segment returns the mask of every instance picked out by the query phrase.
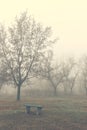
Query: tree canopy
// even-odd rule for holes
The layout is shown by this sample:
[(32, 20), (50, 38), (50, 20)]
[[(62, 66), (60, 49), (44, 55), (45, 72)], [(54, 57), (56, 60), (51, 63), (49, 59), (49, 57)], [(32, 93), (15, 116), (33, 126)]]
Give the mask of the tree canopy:
[(31, 77), (35, 75), (35, 69), (38, 70), (38, 64), (41, 62), (45, 55), (44, 54), (48, 51), (50, 46), (55, 42), (55, 40), (51, 40), (51, 28), (49, 27), (44, 27), (39, 23), (38, 23), (30, 16), (28, 16), (27, 12), (25, 12), (21, 14), (17, 17), (15, 19), (14, 25), (13, 23), (8, 29), (5, 29), (5, 27), (1, 25), (0, 28), (0, 46), (4, 62), (8, 67), (7, 67), (9, 72), (10, 72), (12, 79), (17, 87), (17, 100), (20, 100), (20, 91), (21, 87), (26, 80)]

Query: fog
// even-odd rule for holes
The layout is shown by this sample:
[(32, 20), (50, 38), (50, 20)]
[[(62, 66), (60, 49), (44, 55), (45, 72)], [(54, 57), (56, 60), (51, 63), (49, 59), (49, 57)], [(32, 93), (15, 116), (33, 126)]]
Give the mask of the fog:
[[(44, 26), (51, 26), (52, 28), (53, 37), (58, 39), (57, 43), (54, 45), (53, 49), (55, 62), (57, 62), (61, 60), (62, 59), (69, 57), (75, 57), (76, 60), (83, 56), (83, 55), (87, 55), (87, 19), (86, 15), (87, 11), (87, 4), (86, 0), (72, 0), (74, 1), (66, 0), (44, 0), (45, 1), (37, 0), (21, 0), (23, 1), (16, 0), (12, 1), (12, 0), (5, 1), (5, 0), (2, 1), (0, 0), (0, 23), (2, 23), (6, 25), (7, 26), (13, 22), (15, 16), (26, 10), (28, 11), (29, 15), (30, 15), (35, 18), (35, 20), (39, 22)], [(45, 83), (43, 82), (35, 86), (38, 86), (39, 89), (44, 83), (44, 86), (50, 86), (48, 84), (48, 83), (45, 85), (46, 81), (45, 82)], [(3, 88), (1, 92), (6, 94), (8, 92), (10, 95), (9, 91)], [(13, 87), (12, 90), (10, 92), (12, 92), (16, 91)], [(31, 90), (34, 86), (30, 88)], [(48, 88), (48, 92), (49, 91), (49, 87)], [(38, 95), (38, 94), (39, 93), (35, 94)], [(61, 91), (60, 88), (59, 90)], [(46, 87), (45, 88), (46, 90)]]
[(9, 24), (13, 21), (14, 17), (25, 10), (27, 10), (30, 16), (31, 15), (39, 22), (43, 24), (41, 25), (47, 26), (51, 26), (52, 28), (54, 37), (58, 37), (59, 40), (58, 41), (54, 48), (54, 53), (56, 58), (61, 56), (63, 57), (72, 55), (73, 56), (79, 57), (85, 53), (86, 55), (87, 53), (87, 35), (86, 37), (87, 31), (87, 19), (86, 15), (87, 9), (87, 4), (86, 0), (75, 0), (71, 1), (67, 0), (45, 0), (44, 1), (38, 0), (37, 1), (33, 0), (25, 0), (19, 1), (21, 0), (13, 0), (15, 1), (7, 0), (9, 1), (2, 0), (4, 1), (0, 1), (0, 22), (2, 22), (5, 24)]

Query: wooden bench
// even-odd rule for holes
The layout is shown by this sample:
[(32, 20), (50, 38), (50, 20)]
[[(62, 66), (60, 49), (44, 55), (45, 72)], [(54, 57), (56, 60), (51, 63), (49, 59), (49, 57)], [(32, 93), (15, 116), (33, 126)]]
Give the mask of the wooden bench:
[(31, 108), (36, 108), (36, 115), (40, 115), (43, 107), (40, 105), (27, 104), (25, 104), (26, 110), (26, 111), (29, 115), (30, 111)]

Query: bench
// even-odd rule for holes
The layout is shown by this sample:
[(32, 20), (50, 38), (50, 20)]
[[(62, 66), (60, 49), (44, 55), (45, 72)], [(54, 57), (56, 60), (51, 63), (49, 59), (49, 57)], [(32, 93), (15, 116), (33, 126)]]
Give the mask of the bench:
[(36, 108), (36, 115), (40, 115), (43, 107), (40, 105), (27, 104), (25, 104), (26, 110), (26, 111), (29, 115), (30, 111), (31, 108)]

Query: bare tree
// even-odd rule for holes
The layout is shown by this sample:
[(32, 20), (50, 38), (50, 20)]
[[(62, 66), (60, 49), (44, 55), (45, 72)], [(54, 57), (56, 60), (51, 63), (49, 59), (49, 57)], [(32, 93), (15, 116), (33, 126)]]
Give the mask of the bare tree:
[(10, 77), (9, 72), (8, 74), (6, 66), (3, 65), (3, 67), (1, 64), (0, 69), (0, 89), (1, 89), (3, 85), (7, 82), (8, 82), (8, 81)]
[(71, 95), (73, 93), (73, 89), (75, 85), (76, 79), (78, 75), (78, 72), (74, 72), (76, 73), (71, 77), (68, 78), (68, 82), (69, 84), (68, 83), (70, 90)]
[[(77, 74), (74, 73), (73, 75), (72, 72), (73, 68), (74, 70), (75, 62), (73, 58), (68, 58), (70, 59), (66, 60), (66, 62), (63, 62), (62, 65), (63, 74), (64, 76), (63, 81), (64, 93), (66, 94), (67, 93), (67, 89), (70, 88), (71, 89), (71, 93), (75, 83), (75, 81)], [(74, 76), (71, 76), (72, 75)]]
[(40, 71), (41, 69), (40, 74), (42, 77), (43, 78), (47, 79), (50, 83), (50, 86), (53, 88), (54, 96), (58, 95), (57, 94), (57, 89), (59, 85), (62, 81), (63, 77), (63, 74), (61, 70), (61, 64), (58, 64), (58, 62), (55, 66), (54, 63), (52, 61), (53, 55), (54, 54), (50, 51), (47, 56), (47, 58), (46, 56), (43, 62), (42, 61), (40, 68), (41, 66)]
[(44, 53), (48, 50), (46, 49), (56, 41), (54, 40), (53, 42), (50, 38), (51, 34), (51, 28), (49, 27), (45, 27), (47, 28), (42, 27), (39, 23), (36, 23), (34, 19), (30, 16), (28, 18), (27, 12), (23, 12), (19, 17), (16, 17), (15, 22), (13, 25), (8, 28), (8, 30), (5, 30), (3, 26), (0, 27), (0, 42), (4, 59), (5, 62), (8, 66), (8, 68), (10, 72), (12, 78), (17, 88), (17, 100), (20, 100), (20, 94), (21, 88), (23, 84), (27, 79), (28, 78), (32, 78), (30, 77), (34, 76), (33, 69), (37, 69), (37, 67), (41, 59), (43, 59), (44, 55)]
[(8, 66), (6, 66), (8, 65), (4, 63), (3, 56), (1, 51), (2, 51), (0, 47), (0, 89), (1, 89), (3, 85), (7, 83), (9, 80), (10, 82), (11, 76), (9, 72), (10, 71), (7, 71)]
[(87, 97), (87, 56), (84, 56), (82, 60), (81, 67), (81, 73), (82, 85), (84, 87), (86, 94)]

